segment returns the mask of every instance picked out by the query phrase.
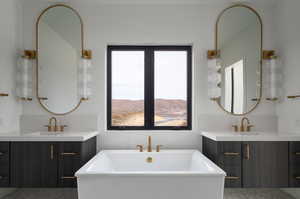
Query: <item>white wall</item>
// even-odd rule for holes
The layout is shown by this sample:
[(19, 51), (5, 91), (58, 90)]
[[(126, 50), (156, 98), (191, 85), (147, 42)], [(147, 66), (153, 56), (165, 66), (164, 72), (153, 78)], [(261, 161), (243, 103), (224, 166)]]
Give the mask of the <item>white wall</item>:
[[(0, 97), (0, 133), (7, 133), (11, 132), (18, 131), (19, 127), (19, 116), (21, 113), (22, 107), (20, 103), (16, 100), (15, 91), (15, 78), (17, 50), (20, 39), (19, 34), (21, 25), (18, 22), (18, 14), (20, 10), (15, 0), (10, 0), (1, 2), (0, 11), (0, 72), (0, 93), (8, 93), (10, 97)], [(1, 188), (0, 191), (0, 198), (8, 193), (12, 192), (12, 189), (5, 189)]]
[[(111, 44), (189, 44), (193, 45), (193, 103), (193, 132), (198, 132), (201, 130), (230, 130), (231, 124), (238, 121), (240, 117), (232, 117), (221, 111), (219, 107), (213, 102), (208, 100), (207, 93), (207, 68), (206, 51), (214, 47), (214, 27), (218, 14), (230, 4), (222, 4), (202, 5), (198, 4), (188, 5), (119, 5), (79, 3), (70, 3), (71, 6), (78, 10), (83, 19), (85, 27), (85, 47), (93, 50), (93, 90), (94, 94), (90, 101), (83, 103), (78, 110), (71, 115), (77, 116), (92, 115), (98, 116), (98, 128), (100, 132), (105, 132), (106, 127), (105, 123), (106, 111), (105, 94), (106, 96), (106, 66), (105, 62), (106, 54), (106, 45)], [(34, 48), (35, 42), (35, 22), (41, 11), (50, 4), (35, 0), (27, 0), (23, 10), (24, 14), (23, 17), (24, 27), (23, 31), (25, 48)], [(99, 148), (133, 147), (142, 140), (146, 140), (145, 135), (151, 133), (130, 132), (124, 133), (109, 132), (99, 137)], [(256, 130), (267, 130), (272, 131), (277, 130), (277, 122), (275, 114), (275, 107), (273, 103), (263, 101), (261, 104), (250, 116), (255, 124)], [(174, 146), (194, 148), (201, 148), (201, 138), (194, 140), (194, 135), (187, 133), (170, 133), (165, 136), (165, 133), (154, 132), (158, 143), (165, 143), (169, 146)], [(260, 6), (252, 5), (261, 13), (264, 23), (264, 48), (271, 49), (274, 47), (273, 33), (273, 6)], [(36, 100), (35, 101), (24, 104), (23, 121), (28, 121), (23, 123), (24, 130), (33, 123), (30, 118), (37, 118), (31, 115), (41, 116), (38, 118), (44, 118), (44, 122), (34, 124), (39, 128), (46, 123), (49, 116), (38, 104)]]
[(8, 93), (10, 97), (0, 97), (0, 133), (6, 133), (18, 130), (19, 126), (19, 116), (21, 112), (21, 104), (16, 100), (15, 91), (15, 80), (16, 76), (15, 74), (16, 68), (17, 46), (20, 40), (18, 32), (19, 32), (17, 5), (15, 0), (5, 1), (0, 7), (0, 25), (1, 29), (0, 34), (0, 93)]

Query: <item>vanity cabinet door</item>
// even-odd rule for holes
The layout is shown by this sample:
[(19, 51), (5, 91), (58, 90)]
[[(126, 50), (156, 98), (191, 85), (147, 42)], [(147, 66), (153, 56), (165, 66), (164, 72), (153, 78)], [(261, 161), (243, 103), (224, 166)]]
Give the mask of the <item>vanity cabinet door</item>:
[(58, 160), (57, 153), (57, 144), (48, 142), (12, 142), (11, 145), (11, 179), (13, 187), (57, 187), (57, 164)]
[(290, 168), (289, 177), (289, 186), (292, 187), (300, 187), (300, 142), (290, 142), (289, 147), (289, 170)]
[(93, 157), (95, 156), (96, 152), (96, 137), (94, 137), (84, 142), (63, 142), (59, 143), (59, 163), (58, 161), (59, 168), (58, 172), (59, 174), (58, 179), (58, 183), (59, 187), (76, 187), (77, 185), (77, 181), (74, 175), (75, 175), (76, 171), (80, 169), (83, 165)]
[(59, 187), (75, 187), (77, 186), (76, 179), (74, 175), (77, 170), (81, 167), (81, 143), (79, 142), (67, 142), (65, 143), (59, 143), (59, 179), (58, 181)]
[(10, 161), (9, 163), (10, 157), (10, 146), (9, 142), (0, 142), (0, 187), (8, 187), (10, 183), (10, 177), (9, 173)]
[(288, 187), (288, 142), (264, 142), (243, 142), (243, 187), (247, 188), (256, 187), (268, 187), (266, 188), (274, 187), (278, 187), (282, 188), (284, 187)]

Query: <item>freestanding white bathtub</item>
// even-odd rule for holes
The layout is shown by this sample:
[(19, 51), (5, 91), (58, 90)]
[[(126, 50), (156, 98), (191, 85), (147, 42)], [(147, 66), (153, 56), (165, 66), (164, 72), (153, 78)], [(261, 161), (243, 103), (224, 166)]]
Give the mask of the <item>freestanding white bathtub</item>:
[(107, 150), (99, 153), (78, 171), (76, 173), (78, 184), (78, 191), (79, 199), (223, 199), (225, 172), (218, 167), (197, 150), (164, 150), (160, 152), (141, 152), (130, 150)]

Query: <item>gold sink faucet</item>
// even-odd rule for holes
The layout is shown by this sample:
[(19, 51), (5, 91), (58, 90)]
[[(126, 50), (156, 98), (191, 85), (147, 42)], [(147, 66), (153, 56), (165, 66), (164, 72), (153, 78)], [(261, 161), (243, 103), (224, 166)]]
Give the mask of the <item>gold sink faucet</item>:
[[(241, 121), (240, 127), (237, 126), (239, 125), (235, 125), (231, 126), (233, 127), (235, 132), (250, 132), (252, 127), (254, 127), (254, 126), (250, 124), (250, 120), (246, 117), (243, 117)], [(244, 124), (246, 120), (247, 124)]]
[[(44, 126), (48, 128), (48, 132), (55, 132), (59, 131), (63, 132), (66, 126), (67, 128), (67, 125), (61, 125), (59, 126), (56, 118), (55, 117), (51, 117), (49, 120), (49, 121), (48, 125), (46, 125)], [(54, 120), (54, 125), (52, 124), (53, 122)]]
[[(49, 121), (48, 125), (46, 125), (44, 126), (48, 128), (48, 132), (56, 132), (58, 128), (57, 127), (57, 119), (55, 117), (51, 117), (49, 120)], [(52, 122), (54, 121), (54, 127), (52, 123)]]

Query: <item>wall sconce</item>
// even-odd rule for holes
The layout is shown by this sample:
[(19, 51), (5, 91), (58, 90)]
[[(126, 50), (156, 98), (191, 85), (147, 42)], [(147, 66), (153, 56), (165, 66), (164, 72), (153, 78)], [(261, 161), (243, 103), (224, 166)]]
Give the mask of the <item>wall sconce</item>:
[(28, 101), (32, 101), (33, 83), (33, 62), (36, 58), (36, 51), (29, 50), (25, 50), (23, 55), (21, 57), (18, 62), (17, 73), (17, 82), (16, 87), (17, 91), (17, 95), (21, 100)]
[(92, 51), (90, 50), (83, 50), (82, 52), (82, 56), (80, 60), (78, 72), (78, 89), (79, 97), (82, 101), (84, 100), (88, 100), (90, 97), (92, 93), (91, 90), (91, 80), (92, 82), (91, 74), (92, 62), (91, 64), (92, 55)]
[(278, 62), (278, 58), (275, 52), (276, 51), (270, 50), (272, 51), (263, 51), (264, 69), (265, 75), (264, 75), (266, 92), (267, 93), (266, 98), (266, 100), (271, 101), (278, 101), (281, 95), (282, 79), (282, 72)]
[(220, 57), (218, 51), (211, 50), (207, 52), (208, 66), (208, 96), (210, 100), (216, 101), (220, 99), (221, 95), (221, 66), (219, 58)]

